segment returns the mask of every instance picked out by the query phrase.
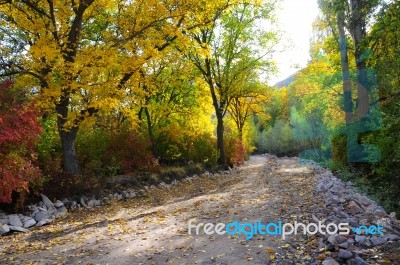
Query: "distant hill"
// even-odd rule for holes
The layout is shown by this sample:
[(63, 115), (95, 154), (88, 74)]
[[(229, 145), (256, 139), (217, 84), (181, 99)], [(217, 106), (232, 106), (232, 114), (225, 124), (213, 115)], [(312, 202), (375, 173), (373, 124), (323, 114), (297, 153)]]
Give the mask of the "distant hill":
[(282, 88), (282, 87), (286, 87), (291, 83), (293, 82), (295, 77), (298, 73), (299, 72), (296, 72), (285, 79), (276, 83), (273, 87)]

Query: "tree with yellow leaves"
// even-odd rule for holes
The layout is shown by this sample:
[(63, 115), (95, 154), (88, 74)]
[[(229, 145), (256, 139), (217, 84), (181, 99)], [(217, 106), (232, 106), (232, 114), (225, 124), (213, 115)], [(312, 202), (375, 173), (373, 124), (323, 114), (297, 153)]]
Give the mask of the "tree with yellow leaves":
[(182, 50), (190, 46), (190, 39), (185, 36), (199, 26), (207, 25), (219, 8), (221, 1), (205, 4), (194, 0), (184, 1), (169, 0), (165, 1), (87, 0), (64, 1), (60, 0), (26, 0), (22, 1), (6, 0), (0, 2), (0, 11), (1, 45), (0, 60), (1, 76), (15, 76), (15, 85), (28, 88), (36, 95), (41, 109), (57, 113), (57, 124), (62, 146), (64, 171), (69, 174), (78, 174), (80, 170), (76, 155), (75, 140), (81, 123), (88, 117), (95, 116), (100, 110), (105, 111), (124, 110), (125, 97), (138, 96), (138, 80), (142, 78), (141, 72), (146, 68), (146, 63), (152, 58), (161, 58), (166, 49), (176, 42)]
[(274, 3), (270, 2), (250, 1), (245, 2), (233, 3), (214, 17), (212, 24), (210, 26), (201, 28), (191, 36), (197, 43), (198, 49), (189, 50), (188, 57), (193, 63), (201, 74), (204, 80), (208, 86), (217, 121), (217, 147), (219, 154), (218, 164), (225, 164), (224, 137), (224, 118), (231, 104), (233, 99), (237, 98), (237, 103), (242, 102), (242, 98), (246, 98), (247, 90), (242, 88), (249, 82), (249, 77), (260, 74), (263, 71), (269, 71), (270, 61), (267, 55), (270, 55), (271, 47), (275, 44), (276, 36), (274, 32), (266, 30), (259, 25), (263, 23), (271, 23), (273, 17)]

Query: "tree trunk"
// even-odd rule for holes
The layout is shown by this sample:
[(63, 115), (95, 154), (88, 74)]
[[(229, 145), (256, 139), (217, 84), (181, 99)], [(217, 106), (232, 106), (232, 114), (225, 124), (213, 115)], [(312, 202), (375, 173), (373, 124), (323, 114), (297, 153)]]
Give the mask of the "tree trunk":
[(353, 108), (351, 90), (351, 86), (349, 72), (348, 52), (347, 45), (347, 40), (345, 32), (345, 20), (344, 13), (340, 12), (337, 17), (337, 24), (339, 35), (340, 52), (341, 56), (342, 76), (343, 83), (344, 105), (345, 117), (346, 125), (350, 124), (353, 119)]
[(76, 127), (68, 131), (60, 131), (59, 129), (59, 133), (61, 140), (63, 156), (63, 162), (64, 172), (68, 174), (74, 175), (78, 175), (80, 173), (80, 169), (79, 164), (76, 153), (75, 142), (78, 130), (78, 128)]
[(351, 33), (354, 41), (354, 54), (356, 62), (357, 74), (357, 111), (356, 109), (357, 120), (361, 119), (361, 118), (367, 114), (369, 107), (369, 102), (368, 91), (370, 87), (366, 70), (366, 65), (365, 58), (363, 58), (364, 48), (362, 45), (362, 43), (366, 37), (366, 18), (363, 13), (366, 6), (365, 0), (351, 0), (351, 4), (352, 16), (350, 25), (351, 29)]
[(219, 153), (218, 162), (221, 165), (225, 165), (226, 161), (224, 147), (224, 128), (223, 117), (221, 114), (217, 113), (217, 149)]
[(150, 113), (149, 112), (147, 108), (147, 106), (144, 110), (146, 117), (148, 133), (150, 138), (152, 149), (152, 153), (154, 156), (154, 157), (158, 158), (158, 152), (156, 140), (154, 135), (153, 130)]
[(65, 173), (73, 175), (79, 175), (80, 171), (79, 163), (77, 158), (75, 146), (75, 142), (79, 127), (77, 125), (70, 129), (64, 127), (66, 123), (68, 116), (68, 111), (69, 99), (68, 95), (64, 95), (60, 100), (56, 107), (56, 111), (58, 115), (57, 121), (57, 125), (59, 134), (61, 141), (63, 157), (63, 168)]

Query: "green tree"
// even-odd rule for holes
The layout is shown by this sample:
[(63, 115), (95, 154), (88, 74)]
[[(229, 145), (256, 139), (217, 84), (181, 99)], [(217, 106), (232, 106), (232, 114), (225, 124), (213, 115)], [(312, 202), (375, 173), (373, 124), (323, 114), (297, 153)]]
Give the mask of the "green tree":
[(248, 82), (248, 77), (269, 69), (270, 64), (267, 57), (270, 53), (271, 46), (275, 43), (276, 38), (275, 33), (261, 28), (256, 28), (260, 21), (271, 23), (273, 16), (274, 4), (270, 2), (263, 3), (259, 5), (251, 2), (247, 3), (241, 3), (234, 6), (214, 17), (213, 24), (209, 27), (201, 28), (197, 33), (193, 34), (193, 38), (201, 48), (203, 52), (196, 50), (188, 54), (189, 58), (200, 72), (209, 88), (217, 122), (217, 149), (219, 153), (218, 163), (225, 164), (224, 137), (224, 118), (234, 98), (238, 99), (246, 95), (240, 95), (240, 92), (248, 93), (243, 88)]

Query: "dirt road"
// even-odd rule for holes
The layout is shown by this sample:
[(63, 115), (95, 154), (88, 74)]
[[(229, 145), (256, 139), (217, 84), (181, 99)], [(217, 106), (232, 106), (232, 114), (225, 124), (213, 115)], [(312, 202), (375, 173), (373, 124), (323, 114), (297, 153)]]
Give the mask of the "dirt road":
[(203, 232), (195, 236), (195, 229), (191, 229), (191, 235), (188, 234), (188, 223), (191, 219), (193, 225), (201, 223), (228, 223), (234, 221), (255, 223), (260, 220), (264, 223), (275, 222), (292, 222), (296, 221), (305, 223), (324, 216), (322, 198), (314, 192), (315, 176), (313, 169), (300, 165), (297, 158), (277, 159), (270, 156), (252, 156), (250, 160), (235, 173), (210, 177), (205, 176), (181, 183), (173, 187), (150, 190), (147, 198), (135, 199), (123, 202), (114, 202), (109, 206), (90, 211), (74, 212), (66, 219), (33, 231), (28, 234), (16, 234), (6, 237), (0, 238), (0, 264), (239, 264), (309, 264), (317, 255), (321, 256), (318, 244), (319, 237), (302, 235), (290, 236), (284, 240), (280, 236), (258, 235), (247, 241), (245, 235), (207, 235)]

